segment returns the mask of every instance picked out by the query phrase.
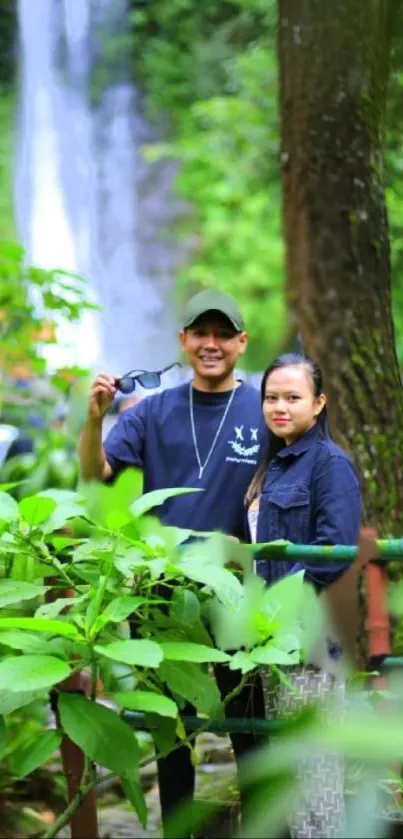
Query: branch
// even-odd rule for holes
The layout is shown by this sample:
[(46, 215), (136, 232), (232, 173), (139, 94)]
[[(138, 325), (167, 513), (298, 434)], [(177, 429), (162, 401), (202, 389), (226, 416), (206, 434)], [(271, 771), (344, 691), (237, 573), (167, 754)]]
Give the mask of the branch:
[[(85, 767), (81, 784), (78, 791), (63, 813), (58, 817), (52, 826), (44, 833), (40, 835), (40, 839), (54, 839), (62, 828), (69, 824), (70, 820), (82, 803), (87, 794), (99, 783), (103, 783), (117, 776), (115, 772), (109, 773), (97, 782), (90, 759), (85, 755)], [(243, 674), (239, 684), (227, 695), (223, 701), (224, 707), (243, 689), (247, 682), (249, 674)], [(186, 739), (186, 744), (192, 742), (197, 736), (205, 731), (209, 724), (209, 719)], [(147, 766), (165, 756), (162, 754), (155, 754), (150, 757), (145, 759), (139, 763), (139, 769)], [(181, 740), (171, 749), (170, 754), (180, 748), (184, 745), (184, 741)], [(92, 688), (96, 675), (96, 666), (92, 672)]]
[(54, 839), (62, 828), (69, 824), (71, 819), (82, 803), (87, 794), (92, 790), (96, 783), (91, 762), (89, 758), (85, 755), (85, 766), (82, 781), (79, 789), (76, 794), (62, 814), (56, 820), (52, 826), (45, 833), (41, 834), (41, 839)]

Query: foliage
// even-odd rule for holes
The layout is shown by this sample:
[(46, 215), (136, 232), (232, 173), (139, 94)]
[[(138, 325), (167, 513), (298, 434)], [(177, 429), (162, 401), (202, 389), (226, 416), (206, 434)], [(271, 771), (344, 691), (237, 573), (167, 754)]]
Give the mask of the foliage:
[(191, 247), (190, 263), (182, 269), (179, 279), (179, 300), (201, 287), (216, 286), (237, 296), (244, 311), (251, 337), (246, 362), (249, 369), (258, 371), (266, 366), (268, 358), (281, 348), (287, 336), (283, 281), (283, 252), (280, 229), (280, 188), (277, 165), (278, 147), (277, 111), (277, 72), (274, 43), (275, 4), (255, 2), (207, 3), (201, 7), (189, 2), (166, 3), (157, 0), (142, 7), (138, 3), (132, 15), (136, 56), (135, 69), (146, 89), (146, 99), (151, 115), (167, 113), (172, 139), (145, 149), (148, 159), (170, 157), (180, 163), (175, 186), (184, 203), (184, 212), (175, 225), (177, 236)]
[[(5, 491), (0, 491), (0, 713), (4, 719), (0, 758), (8, 761), (10, 777), (24, 777), (43, 764), (60, 745), (60, 731), (36, 730), (10, 741), (8, 734), (15, 712), (45, 694), (75, 670), (89, 670), (93, 688), (90, 698), (61, 694), (59, 704), (62, 727), (90, 759), (120, 776), (125, 790), (143, 822), (146, 814), (137, 772), (142, 752), (134, 734), (114, 710), (95, 703), (95, 686), (100, 676), (106, 691), (119, 708), (135, 709), (171, 721), (159, 735), (159, 749), (171, 750), (178, 735), (185, 743), (189, 742), (180, 720), (180, 712), (186, 701), (193, 701), (201, 715), (214, 716), (222, 714), (219, 692), (208, 670), (209, 663), (225, 662), (232, 668), (246, 671), (255, 667), (254, 650), (276, 662), (296, 661), (298, 638), (288, 635), (278, 613), (281, 605), (277, 597), (268, 598), (261, 583), (257, 624), (246, 611), (239, 614), (240, 643), (248, 643), (241, 662), (214, 643), (214, 625), (222, 635), (226, 613), (233, 614), (245, 595), (241, 580), (225, 567), (235, 547), (229, 539), (215, 535), (208, 543), (184, 544), (191, 533), (159, 524), (152, 512), (164, 499), (190, 490), (170, 490), (141, 496), (142, 478), (138, 472), (125, 472), (113, 487), (89, 485), (79, 493), (51, 489), (17, 501)], [(301, 601), (303, 579), (298, 574), (293, 582), (294, 596)], [(136, 638), (128, 637), (127, 619), (131, 615), (136, 624)], [(225, 611), (215, 619), (214, 605)], [(68, 588), (72, 596), (66, 601), (64, 589)], [(172, 699), (165, 695), (168, 686)]]
[(86, 304), (86, 285), (81, 278), (61, 271), (46, 271), (33, 266), (27, 266), (23, 249), (14, 244), (3, 242), (0, 246), (0, 387), (1, 420), (16, 426), (27, 441), (32, 443), (31, 449), (7, 462), (2, 469), (2, 479), (19, 482), (29, 478), (31, 483), (20, 485), (15, 494), (34, 492), (49, 485), (72, 488), (77, 480), (76, 429), (72, 432), (63, 422), (66, 401), (73, 382), (86, 372), (78, 367), (54, 371), (51, 375), (47, 370), (45, 349), (57, 342), (57, 330), (61, 321), (77, 322), (84, 309), (92, 308), (92, 304)]
[[(132, 16), (136, 80), (142, 80), (149, 114), (161, 122), (161, 113), (168, 115), (160, 130), (169, 130), (170, 140), (146, 151), (149, 156), (171, 156), (180, 163), (175, 187), (185, 203), (184, 217), (178, 221), (178, 236), (188, 242), (191, 252), (189, 265), (182, 269), (179, 280), (180, 299), (200, 286), (214, 285), (236, 294), (246, 314), (251, 343), (245, 362), (250, 370), (263, 369), (271, 357), (290, 340), (285, 309), (283, 254), (280, 220), (281, 193), (278, 160), (276, 25), (276, 3), (259, 0), (236, 0), (232, 2), (195, 4), (189, 0), (177, 0), (168, 5), (164, 0), (150, 0), (146, 3), (136, 3)], [(386, 183), (391, 232), (394, 315), (399, 359), (403, 359), (402, 237), (402, 203), (400, 199), (401, 157), (400, 107), (402, 78), (401, 44), (398, 38), (392, 66), (386, 140)]]
[[(186, 702), (194, 702), (200, 717), (219, 717), (224, 709), (208, 665), (218, 661), (243, 675), (241, 685), (255, 667), (268, 664), (283, 679), (282, 666), (299, 662), (302, 653), (315, 639), (302, 630), (298, 615), (310, 614), (310, 623), (319, 626), (320, 605), (311, 588), (303, 584), (303, 574), (295, 574), (269, 589), (251, 573), (250, 549), (217, 534), (189, 544), (190, 532), (161, 525), (153, 512), (165, 498), (188, 490), (173, 490), (141, 496), (142, 476), (133, 470), (123, 473), (114, 486), (86, 485), (78, 492), (47, 490), (17, 502), (4, 489), (0, 490), (0, 754), (6, 786), (32, 774), (58, 750), (63, 730), (87, 755), (83, 790), (96, 784), (92, 761), (120, 777), (126, 795), (144, 826), (148, 816), (138, 771), (143, 762), (140, 741), (119, 713), (124, 709), (141, 711), (152, 724), (159, 754), (170, 752), (179, 738), (197, 758), (180, 716)], [(288, 811), (290, 796), (295, 795), (294, 767), (300, 756), (318, 745), (332, 747), (370, 767), (371, 779), (391, 758), (403, 758), (400, 715), (377, 720), (364, 694), (356, 693), (346, 719), (329, 725), (311, 707), (291, 726), (285, 742), (281, 738), (244, 768), (246, 780), (260, 788), (249, 835), (273, 835)], [(62, 727), (48, 730), (42, 718), (27, 726), (25, 710), (53, 689), (57, 696)], [(59, 682), (81, 669), (90, 673), (90, 696), (59, 692)], [(53, 838), (71, 816), (71, 806), (44, 835)], [(95, 701), (99, 677), (112, 704), (107, 707)], [(234, 559), (245, 568), (243, 574), (230, 572), (226, 566)], [(129, 637), (127, 619), (131, 616), (136, 637)]]

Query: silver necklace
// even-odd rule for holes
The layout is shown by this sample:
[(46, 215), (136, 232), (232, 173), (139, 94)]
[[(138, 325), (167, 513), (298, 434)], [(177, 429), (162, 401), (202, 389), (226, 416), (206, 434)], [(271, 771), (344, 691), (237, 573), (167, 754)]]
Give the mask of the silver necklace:
[(204, 463), (202, 464), (198, 447), (195, 427), (194, 418), (193, 395), (193, 387), (191, 381), (189, 391), (190, 411), (190, 415), (193, 443), (198, 465), (199, 467), (199, 480), (200, 480), (215, 448), (218, 438), (223, 426), (233, 400), (237, 387), (235, 384), (228, 401), (222, 418), (211, 446)]

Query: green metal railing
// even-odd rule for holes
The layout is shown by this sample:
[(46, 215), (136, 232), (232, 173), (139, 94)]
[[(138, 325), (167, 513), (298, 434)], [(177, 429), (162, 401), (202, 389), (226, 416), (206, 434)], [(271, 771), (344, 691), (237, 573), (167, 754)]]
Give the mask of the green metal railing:
[[(192, 733), (201, 730), (216, 734), (245, 733), (250, 733), (264, 735), (272, 731), (279, 731), (289, 728), (289, 722), (281, 720), (277, 720), (250, 718), (229, 718), (221, 720), (207, 720), (201, 717), (184, 715), (181, 718), (187, 733)], [(151, 723), (146, 714), (139, 712), (123, 711), (121, 715), (123, 720), (136, 730), (145, 730), (152, 731), (158, 728), (158, 722)]]
[[(264, 553), (263, 559), (285, 559), (296, 560), (301, 559), (317, 561), (325, 559), (332, 561), (341, 560), (352, 561), (358, 557), (358, 547), (341, 545), (330, 546), (314, 545), (298, 545), (293, 543), (277, 542), (257, 543), (251, 546), (253, 553), (258, 556)], [(375, 542), (380, 555), (375, 558), (384, 561), (394, 559), (403, 561), (403, 539), (380, 539)]]

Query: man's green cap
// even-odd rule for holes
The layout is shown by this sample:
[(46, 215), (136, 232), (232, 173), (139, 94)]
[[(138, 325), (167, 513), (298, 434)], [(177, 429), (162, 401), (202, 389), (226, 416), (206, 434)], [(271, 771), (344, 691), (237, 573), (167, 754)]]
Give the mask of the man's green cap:
[(233, 298), (214, 289), (206, 289), (193, 296), (188, 302), (185, 309), (183, 319), (183, 328), (185, 329), (189, 327), (202, 315), (210, 311), (217, 311), (226, 316), (233, 326), (236, 331), (240, 332), (244, 330), (243, 318), (237, 304)]

